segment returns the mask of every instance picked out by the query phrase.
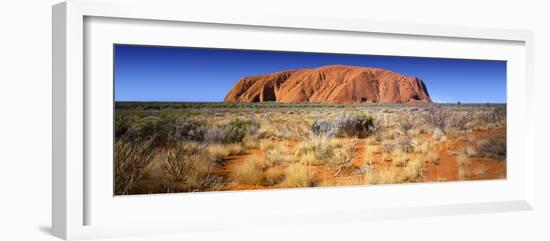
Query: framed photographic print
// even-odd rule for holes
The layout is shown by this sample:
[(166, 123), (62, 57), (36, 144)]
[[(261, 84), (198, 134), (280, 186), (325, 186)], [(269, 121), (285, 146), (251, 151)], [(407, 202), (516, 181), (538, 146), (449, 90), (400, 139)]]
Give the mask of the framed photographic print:
[[(532, 209), (534, 171), (533, 130), (529, 128), (529, 98), (532, 67), (532, 36), (531, 32), (394, 23), (369, 22), (341, 19), (318, 19), (263, 16), (255, 18), (211, 16), (185, 8), (183, 3), (117, 3), (102, 3), (91, 1), (68, 1), (53, 7), (53, 105), (54, 130), (53, 163), (53, 229), (56, 236), (71, 239), (212, 230), (247, 225), (289, 225), (302, 222), (330, 222), (520, 210)], [(159, 10), (154, 13), (148, 11), (152, 6)]]
[(506, 62), (497, 60), (477, 60), (315, 53), (114, 44), (114, 178), (114, 195), (288, 188), (451, 181), (506, 179)]

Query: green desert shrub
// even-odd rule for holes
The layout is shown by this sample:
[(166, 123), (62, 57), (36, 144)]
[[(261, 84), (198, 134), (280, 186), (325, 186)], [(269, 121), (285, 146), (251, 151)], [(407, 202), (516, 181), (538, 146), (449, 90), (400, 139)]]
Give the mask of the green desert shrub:
[(131, 128), (131, 124), (130, 120), (126, 117), (122, 116), (117, 116), (115, 120), (114, 126), (115, 138), (119, 138), (121, 137)]
[(226, 124), (222, 125), (221, 128), (224, 134), (223, 141), (226, 143), (230, 143), (241, 142), (244, 137), (248, 134), (253, 134), (257, 130), (259, 126), (256, 122), (249, 120), (243, 120), (239, 118), (235, 118)]
[(115, 136), (119, 133), (121, 139), (127, 141), (137, 141), (141, 142), (146, 141), (150, 141), (153, 146), (164, 146), (181, 141), (203, 141), (207, 132), (207, 127), (203, 122), (195, 120), (182, 118), (178, 119), (166, 117), (163, 118), (155, 116), (148, 116), (136, 121), (130, 125), (127, 121), (123, 120), (118, 121), (118, 124), (115, 120)]
[(171, 131), (174, 127), (174, 123), (172, 121), (164, 120), (158, 117), (154, 116), (147, 116), (135, 122), (128, 130), (124, 135), (122, 139), (127, 141), (142, 142), (146, 141), (150, 141), (152, 146), (161, 146), (166, 144), (169, 140), (169, 136)]
[(204, 123), (196, 120), (181, 119), (176, 122), (174, 128), (171, 133), (170, 138), (172, 138), (176, 141), (184, 140), (191, 141), (203, 141), (207, 132), (207, 128)]

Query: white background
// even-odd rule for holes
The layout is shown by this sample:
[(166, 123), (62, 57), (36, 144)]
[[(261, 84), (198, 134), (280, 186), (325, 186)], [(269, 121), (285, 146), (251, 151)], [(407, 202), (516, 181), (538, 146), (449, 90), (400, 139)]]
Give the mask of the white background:
[[(230, 1), (204, 1), (188, 4), (211, 14), (246, 14), (250, 11), (302, 16), (363, 19), (485, 27), (526, 29), (535, 31), (535, 55), (537, 146), (538, 163), (536, 211), (526, 212), (471, 215), (324, 225), (300, 225), (293, 228), (277, 229), (254, 229), (226, 230), (222, 232), (181, 235), (173, 240), (259, 240), (341, 240), (345, 239), (418, 240), (549, 240), (550, 198), (550, 178), (546, 173), (550, 166), (544, 152), (547, 144), (550, 127), (547, 125), (550, 109), (545, 93), (550, 84), (545, 77), (546, 66), (550, 66), (550, 23), (549, 7), (542, 1), (518, 1), (514, 2), (465, 0), (452, 2), (419, 0), (411, 1), (353, 1), (349, 0), (327, 1), (247, 1), (234, 0)], [(0, 240), (57, 240), (49, 234), (51, 214), (51, 57), (51, 5), (59, 1), (35, 0), (20, 0), (2, 4), (0, 11), (0, 99), (1, 103), (0, 130), (0, 160), (2, 164), (0, 168)], [(126, 238), (120, 240), (159, 240), (159, 237), (142, 237), (135, 239)]]

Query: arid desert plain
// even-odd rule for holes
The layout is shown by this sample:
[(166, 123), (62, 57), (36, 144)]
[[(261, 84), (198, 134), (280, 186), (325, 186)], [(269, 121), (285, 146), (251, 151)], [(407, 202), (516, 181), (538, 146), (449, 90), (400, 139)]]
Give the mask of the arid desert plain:
[(373, 103), (351, 104), (303, 103), (280, 103), (267, 101), (252, 103), (126, 102), (115, 102), (115, 148), (114, 155), (115, 195), (264, 189), (318, 187), (352, 185), (368, 185), (500, 179), (506, 178), (506, 104), (381, 104)]

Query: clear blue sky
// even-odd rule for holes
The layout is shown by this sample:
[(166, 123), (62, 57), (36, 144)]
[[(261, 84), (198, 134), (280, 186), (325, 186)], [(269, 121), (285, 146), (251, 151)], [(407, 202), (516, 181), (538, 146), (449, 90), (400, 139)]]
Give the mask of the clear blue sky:
[(311, 68), (336, 64), (381, 68), (405, 75), (417, 77), (423, 80), (433, 101), (438, 102), (488, 103), (506, 103), (506, 61), (425, 58), (388, 56), (287, 52), (171, 47), (115, 45), (115, 101), (222, 101), (227, 93), (239, 79), (248, 76), (264, 74), (285, 70), (303, 68)]

